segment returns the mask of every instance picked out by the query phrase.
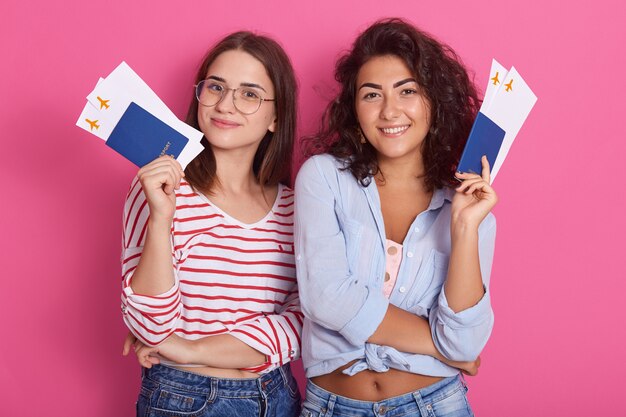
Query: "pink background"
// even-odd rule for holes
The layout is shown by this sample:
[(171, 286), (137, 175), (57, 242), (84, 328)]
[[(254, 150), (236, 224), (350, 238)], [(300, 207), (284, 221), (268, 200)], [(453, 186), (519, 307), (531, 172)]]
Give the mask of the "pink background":
[(133, 416), (140, 371), (135, 359), (120, 356), (125, 331), (119, 312), (121, 211), (125, 192), (137, 169), (74, 124), (98, 77), (106, 75), (122, 60), (126, 60), (180, 117), (184, 116), (196, 67), (209, 45), (226, 33), (243, 27), (267, 32), (281, 41), (293, 60), (300, 82), (300, 134), (311, 134), (333, 87), (332, 66), (336, 57), (368, 23), (382, 16), (403, 16), (453, 46), (476, 75), (477, 84), (484, 89), (492, 56), (507, 66), (515, 65), (540, 98), (495, 183), (501, 199), (496, 209), (499, 231), (491, 289), (497, 321), (478, 376), (469, 380), (471, 401), (478, 416), (626, 415), (622, 383), (626, 370), (626, 350), (624, 246), (626, 194), (620, 180), (624, 175), (624, 49), (626, 13), (621, 1), (565, 2), (550, 0), (541, 2), (357, 1), (182, 1), (162, 1), (66, 2), (4, 0), (0, 6), (0, 109), (3, 193), (1, 207), (3, 297), (0, 303), (0, 416)]

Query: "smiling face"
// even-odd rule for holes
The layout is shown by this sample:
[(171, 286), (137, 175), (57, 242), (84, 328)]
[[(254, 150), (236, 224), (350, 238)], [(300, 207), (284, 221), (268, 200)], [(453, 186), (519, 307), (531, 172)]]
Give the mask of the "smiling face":
[(395, 159), (421, 161), (421, 146), (429, 130), (430, 124), (430, 105), (428, 101), (420, 92), (420, 88), (414, 76), (402, 60), (393, 54), (371, 58), (360, 69), (357, 76), (355, 102), (355, 109), (359, 124), (368, 142), (376, 149), (379, 161), (383, 159)]
[[(276, 123), (275, 107), (273, 101), (264, 101), (255, 113), (247, 115), (237, 110), (233, 103), (233, 90), (228, 90), (218, 104), (210, 107), (198, 105), (198, 124), (213, 149), (248, 149), (255, 151), (268, 130), (274, 132)], [(256, 91), (261, 98), (274, 99), (274, 87), (262, 63), (251, 55), (241, 50), (230, 50), (220, 54), (209, 67), (205, 78), (211, 80), (212, 88), (222, 88), (231, 89), (245, 87), (246, 91)]]

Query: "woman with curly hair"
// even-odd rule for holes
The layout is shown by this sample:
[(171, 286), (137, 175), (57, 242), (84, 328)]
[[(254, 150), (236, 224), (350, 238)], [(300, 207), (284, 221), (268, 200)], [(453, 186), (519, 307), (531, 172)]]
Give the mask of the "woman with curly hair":
[(303, 164), (296, 181), (295, 236), (299, 291), (305, 319), (303, 334), (303, 361), (309, 381), (302, 415), (336, 415), (375, 416), (410, 415), (461, 416), (472, 415), (461, 373), (475, 374), (479, 365), (478, 356), (492, 331), (493, 317), (488, 287), (495, 240), (495, 218), (490, 212), (498, 199), (490, 184), (488, 161), (484, 157), (482, 175), (455, 171), (480, 103), (475, 89), (454, 51), (403, 20), (389, 19), (373, 23), (355, 41), (350, 51), (338, 60), (335, 76), (342, 90), (326, 111), (320, 132), (308, 142), (315, 155)]

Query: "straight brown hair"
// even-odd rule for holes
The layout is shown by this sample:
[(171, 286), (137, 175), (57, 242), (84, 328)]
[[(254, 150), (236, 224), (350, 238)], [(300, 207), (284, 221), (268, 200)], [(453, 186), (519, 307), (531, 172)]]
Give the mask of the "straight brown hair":
[[(260, 185), (275, 185), (279, 183), (290, 184), (291, 163), (296, 129), (297, 83), (291, 63), (283, 48), (271, 38), (246, 31), (240, 31), (228, 35), (211, 48), (203, 60), (195, 79), (195, 85), (205, 78), (209, 67), (220, 54), (232, 50), (241, 50), (251, 55), (262, 63), (274, 86), (275, 94), (276, 129), (274, 133), (268, 131), (258, 147), (253, 163), (253, 171)], [(203, 192), (210, 194), (217, 181), (215, 158), (207, 139), (203, 136), (202, 143), (206, 149), (185, 168), (185, 177), (192, 187)], [(186, 119), (188, 124), (198, 129), (198, 101), (193, 94)]]

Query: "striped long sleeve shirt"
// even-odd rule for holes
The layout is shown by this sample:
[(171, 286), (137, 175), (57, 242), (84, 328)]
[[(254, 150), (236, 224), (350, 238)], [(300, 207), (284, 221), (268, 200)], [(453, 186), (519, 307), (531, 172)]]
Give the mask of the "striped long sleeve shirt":
[(300, 356), (300, 336), (303, 320), (296, 285), (293, 243), (293, 190), (280, 184), (277, 198), (270, 212), (261, 220), (253, 224), (245, 224), (229, 216), (184, 181), (176, 194), (176, 210), (171, 229), (172, 261), (175, 279), (173, 287), (165, 293), (153, 296), (135, 294), (130, 286), (145, 243), (149, 208), (139, 181), (135, 179), (126, 199), (123, 222), (122, 281), (122, 312), (125, 323), (137, 338), (149, 346), (158, 345), (173, 333), (191, 340), (219, 334), (229, 334), (266, 355), (268, 361), (261, 366), (244, 369), (251, 372), (266, 373)]

